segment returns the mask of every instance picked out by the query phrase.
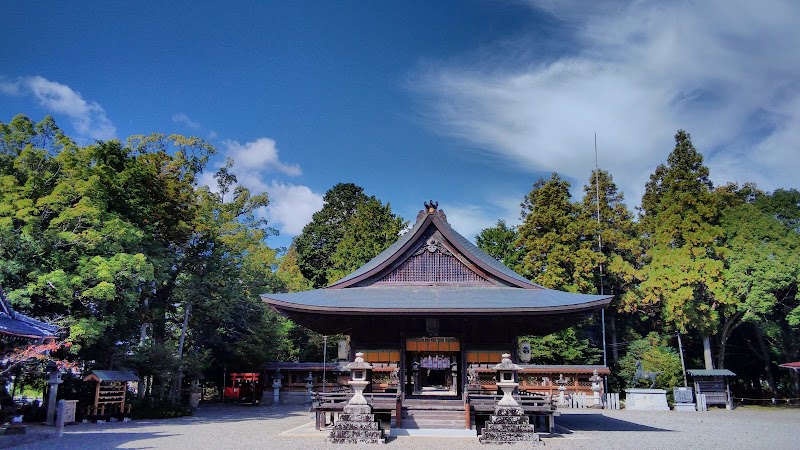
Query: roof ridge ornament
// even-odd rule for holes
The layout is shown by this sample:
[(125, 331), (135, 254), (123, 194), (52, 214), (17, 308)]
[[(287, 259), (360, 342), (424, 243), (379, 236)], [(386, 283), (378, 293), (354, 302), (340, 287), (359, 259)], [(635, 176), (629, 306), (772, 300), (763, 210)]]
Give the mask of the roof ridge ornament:
[(424, 209), (419, 211), (417, 218), (417, 222), (424, 219), (428, 215), (435, 215), (445, 222), (448, 222), (443, 210), (438, 210), (439, 202), (431, 200), (424, 203)]

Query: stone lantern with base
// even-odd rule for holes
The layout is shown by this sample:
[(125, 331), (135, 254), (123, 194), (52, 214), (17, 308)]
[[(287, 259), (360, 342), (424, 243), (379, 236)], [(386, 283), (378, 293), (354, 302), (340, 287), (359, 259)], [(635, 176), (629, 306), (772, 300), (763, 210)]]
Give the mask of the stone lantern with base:
[(384, 431), (380, 426), (380, 422), (376, 421), (371, 407), (363, 395), (363, 391), (369, 383), (368, 374), (372, 369), (372, 365), (364, 361), (362, 352), (358, 352), (354, 361), (344, 367), (351, 371), (351, 379), (349, 383), (354, 391), (354, 395), (343, 408), (343, 411), (326, 441), (333, 443), (357, 444), (364, 443), (385, 443)]
[(280, 405), (280, 389), (282, 385), (282, 375), (279, 367), (273, 374), (273, 381), (272, 385), (273, 391), (273, 405)]
[(569, 382), (569, 378), (564, 378), (563, 374), (560, 374), (558, 379), (554, 382), (559, 385), (558, 389), (559, 393), (558, 402), (559, 406), (565, 406), (566, 402), (565, 396), (566, 386)]
[(517, 371), (521, 369), (518, 365), (513, 363), (510, 358), (510, 354), (506, 353), (502, 355), (502, 361), (494, 367), (498, 374), (497, 386), (503, 391), (503, 396), (496, 405), (494, 413), (486, 423), (479, 439), (481, 443), (503, 444), (524, 443), (540, 443), (539, 437), (530, 423), (529, 419), (524, 410), (512, 396), (514, 389), (518, 387), (519, 383), (515, 381)]
[(594, 369), (593, 374), (589, 379), (591, 383), (591, 389), (593, 392), (593, 407), (600, 407), (602, 403), (600, 394), (601, 386), (603, 379), (598, 373), (597, 369)]
[(308, 403), (312, 403), (312, 393), (314, 385), (314, 378), (311, 372), (308, 372), (308, 375), (305, 380), (306, 380), (306, 384), (308, 395), (308, 400), (307, 398)]

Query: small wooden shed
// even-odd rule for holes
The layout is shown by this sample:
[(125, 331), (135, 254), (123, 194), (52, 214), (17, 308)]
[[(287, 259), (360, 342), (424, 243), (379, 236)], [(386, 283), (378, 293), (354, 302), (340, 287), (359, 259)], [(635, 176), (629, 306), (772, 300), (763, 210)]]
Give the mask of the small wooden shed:
[(136, 374), (131, 371), (96, 370), (91, 372), (83, 378), (83, 381), (92, 381), (96, 382), (95, 396), (93, 405), (87, 406), (87, 416), (104, 416), (114, 414), (130, 414), (131, 405), (125, 405), (125, 396), (128, 382), (139, 382), (140, 378)]
[(733, 404), (728, 379), (737, 375), (726, 369), (691, 369), (686, 371), (693, 378), (696, 395), (706, 394), (706, 405), (724, 405), (729, 409), (733, 409)]

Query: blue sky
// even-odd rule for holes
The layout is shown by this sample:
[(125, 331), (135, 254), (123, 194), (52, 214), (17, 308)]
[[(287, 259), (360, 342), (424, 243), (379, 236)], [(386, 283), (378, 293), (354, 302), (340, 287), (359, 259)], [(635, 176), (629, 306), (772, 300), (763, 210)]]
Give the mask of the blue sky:
[(597, 2), (531, 1), (291, 2), (188, 2), (11, 2), (0, 18), (0, 122), (21, 112), (37, 120), (50, 113), (64, 129), (84, 143), (148, 132), (195, 134), (211, 141), (220, 152), (207, 171), (210, 175), (226, 156), (234, 157), (240, 182), (257, 191), (267, 190), (273, 202), (264, 214), (281, 233), (273, 245), (286, 245), (320, 207), (322, 194), (337, 182), (356, 182), (410, 221), (428, 198), (439, 201), (455, 228), (470, 237), (500, 217), (516, 224), (521, 200), (536, 179), (555, 170), (572, 182), (576, 197), (594, 165), (593, 136), (597, 131), (600, 166), (610, 171), (632, 207), (638, 203), (649, 174), (671, 152), (675, 130), (685, 128), (705, 157), (715, 183), (753, 181), (764, 189), (798, 187), (800, 128), (800, 4), (792, 1)]

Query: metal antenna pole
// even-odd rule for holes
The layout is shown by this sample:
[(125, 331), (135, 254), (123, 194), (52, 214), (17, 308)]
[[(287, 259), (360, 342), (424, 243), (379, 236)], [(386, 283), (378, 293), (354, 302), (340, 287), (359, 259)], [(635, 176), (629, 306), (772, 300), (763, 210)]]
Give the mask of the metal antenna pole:
[[(601, 228), (600, 201), (599, 170), (597, 144), (596, 133), (595, 131), (594, 138), (595, 162), (596, 201), (597, 207), (598, 239), (598, 252), (602, 253)], [(605, 307), (601, 311), (602, 332), (603, 342), (603, 362), (606, 367), (607, 365), (607, 354), (605, 316)], [(600, 285), (599, 289), (600, 295), (604, 295), (603, 270), (602, 263), (599, 264)]]
[(327, 350), (327, 335), (324, 335), (323, 356), (323, 392), (326, 392), (326, 372)]

